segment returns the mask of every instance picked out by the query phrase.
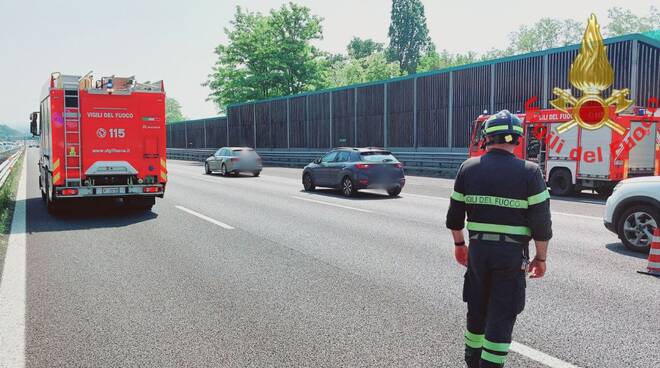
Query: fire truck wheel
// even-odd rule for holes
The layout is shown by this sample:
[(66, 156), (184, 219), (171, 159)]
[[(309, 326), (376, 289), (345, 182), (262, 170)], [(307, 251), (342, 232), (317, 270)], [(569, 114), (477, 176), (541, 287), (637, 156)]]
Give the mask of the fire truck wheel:
[(618, 220), (617, 227), (617, 233), (625, 247), (635, 252), (648, 253), (650, 248), (650, 243), (652, 242), (654, 229), (660, 225), (660, 213), (653, 207), (646, 205), (634, 205), (624, 210)]
[(59, 212), (61, 205), (58, 200), (54, 197), (54, 189), (51, 184), (50, 186), (50, 181), (49, 179), (46, 183), (47, 187), (46, 201), (47, 209), (48, 213), (53, 214), (55, 214)]
[(209, 162), (205, 163), (205, 174), (207, 175), (211, 174), (211, 171), (208, 163)]
[(566, 196), (570, 195), (574, 193), (574, 186), (572, 182), (572, 178), (570, 172), (565, 169), (558, 169), (553, 171), (550, 177), (549, 184), (550, 182), (550, 191), (552, 195), (562, 196)]

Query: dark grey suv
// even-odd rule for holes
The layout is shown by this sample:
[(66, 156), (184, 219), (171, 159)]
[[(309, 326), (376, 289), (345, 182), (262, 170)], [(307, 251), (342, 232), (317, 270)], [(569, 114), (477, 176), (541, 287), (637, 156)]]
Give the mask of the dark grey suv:
[(305, 191), (313, 191), (317, 186), (340, 189), (345, 196), (352, 196), (360, 189), (385, 189), (390, 196), (398, 196), (405, 184), (405, 178), (402, 164), (393, 156), (391, 152), (381, 148), (367, 147), (369, 148), (338, 148), (331, 151), (306, 166), (303, 171), (302, 181)]

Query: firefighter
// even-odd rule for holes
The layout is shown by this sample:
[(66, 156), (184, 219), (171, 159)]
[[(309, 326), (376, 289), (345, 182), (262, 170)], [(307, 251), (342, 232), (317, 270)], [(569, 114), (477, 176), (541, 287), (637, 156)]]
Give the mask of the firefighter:
[[(482, 156), (469, 159), (461, 165), (456, 178), (445, 225), (451, 230), (455, 245), (454, 250), (456, 261), (467, 268), (463, 289), (463, 299), (467, 304), (467, 329), (465, 333), (465, 360), (469, 368), (504, 367), (512, 337), (512, 331), (517, 316), (525, 307), (526, 272), (530, 272), (530, 278), (541, 278), (545, 275), (548, 240), (552, 237), (549, 195), (542, 172), (537, 164), (519, 159), (513, 154), (523, 132), (521, 120), (506, 109), (489, 118), (483, 125), (483, 136), (487, 152)], [(532, 238), (535, 242), (536, 250), (534, 259), (529, 263), (529, 242)], [(464, 239), (465, 214), (469, 239)]]

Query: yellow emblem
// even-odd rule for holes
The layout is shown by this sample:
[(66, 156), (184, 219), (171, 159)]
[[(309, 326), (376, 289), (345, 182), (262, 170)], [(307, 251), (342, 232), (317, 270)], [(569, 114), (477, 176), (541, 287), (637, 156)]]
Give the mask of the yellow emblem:
[(571, 66), (569, 80), (572, 85), (584, 94), (579, 99), (573, 96), (570, 89), (563, 90), (555, 87), (552, 92), (558, 97), (551, 101), (551, 105), (563, 112), (569, 113), (568, 106), (573, 105), (572, 120), (560, 125), (557, 130), (560, 134), (578, 125), (584, 129), (595, 130), (605, 125), (622, 135), (626, 132), (625, 128), (610, 118), (610, 106), (614, 105), (616, 113), (620, 113), (632, 105), (633, 101), (626, 98), (629, 93), (629, 89), (613, 90), (611, 96), (605, 99), (601, 96), (602, 92), (611, 86), (614, 80), (614, 71), (608, 59), (603, 39), (596, 16), (592, 13), (582, 40), (579, 53)]

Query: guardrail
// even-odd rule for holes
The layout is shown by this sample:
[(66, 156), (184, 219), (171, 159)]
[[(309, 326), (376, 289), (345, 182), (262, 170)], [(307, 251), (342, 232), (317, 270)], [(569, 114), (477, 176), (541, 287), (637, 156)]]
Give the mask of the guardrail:
[(20, 147), (8, 151), (0, 152), (0, 160), (2, 160), (2, 163), (0, 163), (0, 188), (2, 188), (10, 174), (13, 167), (15, 163), (20, 155), (21, 151)]
[[(412, 173), (435, 176), (454, 177), (460, 165), (467, 157), (466, 153), (444, 152), (410, 151), (400, 151), (394, 150), (393, 154), (402, 162), (407, 173)], [(262, 158), (265, 166), (296, 167), (303, 167), (317, 158), (323, 155), (326, 151), (314, 151), (264, 150), (256, 150)], [(209, 149), (185, 149), (167, 148), (167, 159), (197, 161), (203, 161), (208, 157), (212, 155), (217, 150)]]

